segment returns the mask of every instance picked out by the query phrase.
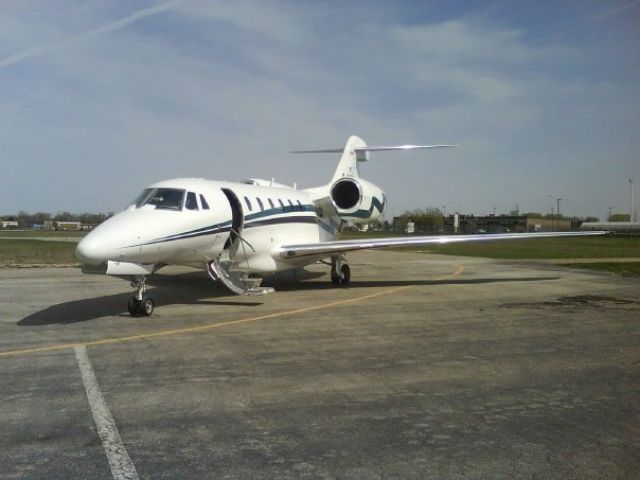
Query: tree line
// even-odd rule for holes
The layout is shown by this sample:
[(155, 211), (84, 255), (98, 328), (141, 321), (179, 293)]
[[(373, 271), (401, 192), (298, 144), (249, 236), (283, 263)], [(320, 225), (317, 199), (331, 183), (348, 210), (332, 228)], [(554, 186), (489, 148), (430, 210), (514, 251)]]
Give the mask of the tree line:
[(107, 214), (101, 213), (84, 213), (76, 214), (64, 211), (58, 212), (54, 215), (44, 212), (29, 213), (21, 210), (17, 215), (9, 215), (1, 217), (2, 220), (14, 221), (18, 221), (18, 228), (32, 228), (38, 225), (45, 225), (46, 222), (68, 222), (73, 221), (92, 226), (100, 224), (113, 215), (113, 211)]

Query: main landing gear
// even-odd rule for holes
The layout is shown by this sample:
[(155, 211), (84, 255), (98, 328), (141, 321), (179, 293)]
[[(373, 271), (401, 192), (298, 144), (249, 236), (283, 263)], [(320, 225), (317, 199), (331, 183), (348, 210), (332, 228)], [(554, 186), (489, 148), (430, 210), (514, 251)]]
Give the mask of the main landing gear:
[(342, 255), (336, 255), (331, 257), (331, 281), (333, 285), (338, 286), (347, 286), (350, 282), (350, 278), (351, 274), (349, 265), (346, 262), (346, 258)]
[(128, 306), (128, 310), (131, 316), (135, 317), (144, 316), (151, 316), (154, 310), (154, 303), (152, 299), (144, 295), (146, 290), (146, 277), (135, 277), (131, 282), (132, 287), (136, 288), (136, 292), (134, 296), (129, 299)]

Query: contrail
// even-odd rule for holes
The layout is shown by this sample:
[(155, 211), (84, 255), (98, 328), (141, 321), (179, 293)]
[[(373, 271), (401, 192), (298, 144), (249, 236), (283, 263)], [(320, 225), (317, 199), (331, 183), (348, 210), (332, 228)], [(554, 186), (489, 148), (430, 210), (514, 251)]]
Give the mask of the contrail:
[(26, 60), (44, 55), (48, 53), (84, 42), (121, 29), (146, 17), (164, 12), (183, 2), (185, 0), (172, 0), (136, 12), (128, 16), (105, 25), (96, 29), (88, 31), (66, 39), (59, 42), (43, 46), (34, 47), (0, 60), (0, 68), (16, 64)]

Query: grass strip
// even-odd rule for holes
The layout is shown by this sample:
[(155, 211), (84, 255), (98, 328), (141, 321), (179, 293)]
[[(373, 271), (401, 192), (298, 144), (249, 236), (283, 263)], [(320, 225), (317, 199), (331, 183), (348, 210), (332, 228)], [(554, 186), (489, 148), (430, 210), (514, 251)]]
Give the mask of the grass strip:
[(68, 242), (58, 242), (22, 239), (0, 239), (0, 266), (19, 265), (49, 265), (72, 264), (78, 263), (75, 256), (76, 243)]
[(592, 270), (609, 272), (621, 275), (625, 277), (640, 277), (640, 262), (599, 262), (597, 263), (585, 263), (563, 264), (564, 267), (579, 268)]

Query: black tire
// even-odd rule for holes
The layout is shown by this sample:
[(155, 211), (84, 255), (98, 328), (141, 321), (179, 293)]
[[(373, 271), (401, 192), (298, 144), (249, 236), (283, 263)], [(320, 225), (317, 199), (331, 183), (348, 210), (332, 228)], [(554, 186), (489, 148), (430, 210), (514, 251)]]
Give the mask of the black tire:
[(350, 282), (350, 276), (351, 274), (349, 265), (345, 264), (343, 264), (341, 268), (341, 274), (339, 278), (339, 280), (340, 284), (345, 286), (349, 284)]
[(140, 305), (140, 313), (144, 316), (150, 316), (153, 314), (154, 308), (154, 303), (152, 299), (150, 298), (144, 298)]
[(141, 307), (141, 303), (136, 297), (132, 297), (129, 299), (128, 306), (128, 310), (130, 314), (132, 317), (136, 317), (140, 315)]

